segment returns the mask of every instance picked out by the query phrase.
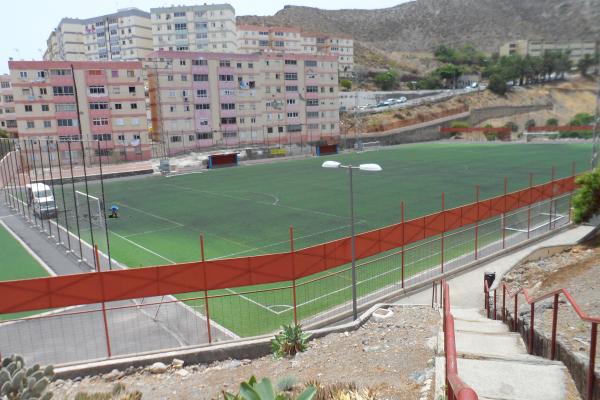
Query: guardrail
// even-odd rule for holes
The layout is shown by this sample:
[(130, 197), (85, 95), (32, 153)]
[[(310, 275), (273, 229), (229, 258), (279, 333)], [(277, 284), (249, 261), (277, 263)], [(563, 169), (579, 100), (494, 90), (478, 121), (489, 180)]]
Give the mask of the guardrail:
[[(533, 354), (534, 347), (535, 323), (535, 304), (539, 302), (553, 297), (553, 310), (550, 355), (550, 359), (554, 360), (556, 355), (556, 342), (558, 311), (559, 298), (562, 293), (580, 319), (585, 322), (591, 323), (591, 330), (590, 349), (587, 378), (586, 397), (589, 400), (593, 399), (595, 374), (595, 363), (597, 343), (597, 329), (600, 322), (600, 317), (591, 316), (586, 313), (567, 290), (563, 288), (558, 289), (534, 298), (529, 293), (528, 288), (521, 288), (514, 290), (504, 282), (499, 285), (502, 289), (502, 308), (500, 316), (503, 322), (507, 323), (507, 308), (506, 306), (507, 294), (509, 299), (514, 297), (514, 314), (512, 327), (514, 332), (518, 332), (519, 323), (518, 312), (518, 300), (519, 294), (522, 294), (527, 304), (530, 304), (530, 317), (528, 350), (529, 354)], [(490, 318), (491, 308), (491, 304), (490, 291), (493, 291), (493, 317), (496, 321), (498, 317), (497, 308), (497, 293), (498, 287), (491, 290), (486, 280), (484, 278), (484, 289), (485, 307), (488, 319)]]
[[(445, 372), (446, 398), (449, 400), (478, 400), (478, 394), (460, 378), (458, 373), (456, 347), (455, 337), (454, 318), (451, 312), (450, 303), (450, 293), (448, 283), (442, 279), (440, 286), (443, 305), (443, 321), (445, 357), (446, 361)], [(434, 290), (434, 297), (436, 295)], [(434, 282), (434, 288), (436, 287)]]

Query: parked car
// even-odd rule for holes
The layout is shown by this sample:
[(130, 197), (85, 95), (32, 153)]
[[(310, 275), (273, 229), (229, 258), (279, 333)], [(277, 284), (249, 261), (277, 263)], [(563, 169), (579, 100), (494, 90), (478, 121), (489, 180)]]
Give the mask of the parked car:
[(26, 185), (27, 202), (29, 206), (32, 206), (34, 214), (42, 218), (46, 217), (51, 218), (55, 218), (57, 215), (57, 209), (52, 191), (50, 187), (42, 183), (31, 183)]

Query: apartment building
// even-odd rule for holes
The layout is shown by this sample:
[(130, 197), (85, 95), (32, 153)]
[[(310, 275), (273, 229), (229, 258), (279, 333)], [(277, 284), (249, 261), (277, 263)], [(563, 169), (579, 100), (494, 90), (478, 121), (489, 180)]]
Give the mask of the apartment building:
[(134, 160), (149, 159), (151, 155), (146, 116), (145, 96), (141, 62), (133, 61), (83, 61), (77, 62), (55, 61), (9, 61), (10, 77), (13, 93), (18, 136), (23, 139), (47, 137), (54, 138), (60, 150), (66, 150), (70, 141), (76, 144), (82, 140), (87, 157), (102, 157), (107, 160)]
[(516, 40), (518, 41), (509, 42), (501, 46), (499, 50), (500, 56), (507, 56), (513, 54), (518, 54), (522, 56), (530, 55), (531, 56), (541, 56), (548, 51), (566, 51), (570, 52), (570, 58), (574, 65), (587, 54), (593, 56), (598, 50), (598, 42), (594, 40), (555, 41), (535, 40)]
[(351, 77), (354, 63), (353, 50), (353, 37), (342, 35), (331, 35), (320, 33), (303, 32), (299, 29), (287, 27), (270, 27), (258, 25), (237, 25), (238, 49), (241, 53), (264, 52), (301, 53), (320, 55), (332, 55), (338, 57), (339, 77)]
[(155, 140), (165, 140), (172, 154), (179, 149), (259, 143), (298, 143), (339, 137), (338, 70), (337, 57), (302, 54), (260, 53), (234, 53), (176, 52), (158, 51), (151, 54), (153, 61), (146, 63)]
[(228, 4), (207, 4), (203, 5), (160, 7), (151, 9), (153, 47), (155, 51), (194, 51), (223, 52), (227, 53), (235, 52), (237, 47), (236, 32), (236, 20), (234, 8)]
[(44, 60), (53, 61), (83, 61), (88, 60), (93, 61), (98, 60), (102, 61), (135, 60), (143, 59), (152, 49), (152, 35), (150, 14), (137, 8), (120, 9), (114, 13), (87, 19), (63, 18), (56, 29), (52, 32), (47, 40), (47, 48), (44, 54)]
[(16, 136), (17, 132), (17, 123), (15, 115), (15, 111), (12, 88), (9, 74), (0, 74), (0, 129), (9, 133), (13, 136)]

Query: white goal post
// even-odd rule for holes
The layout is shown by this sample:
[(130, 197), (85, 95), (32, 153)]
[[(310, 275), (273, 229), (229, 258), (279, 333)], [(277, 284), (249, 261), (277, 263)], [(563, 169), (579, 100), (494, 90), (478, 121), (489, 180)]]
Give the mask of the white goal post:
[[(87, 221), (88, 219), (91, 220), (92, 224), (99, 227), (104, 228), (104, 208), (102, 202), (99, 198), (80, 191), (75, 192), (76, 205), (78, 214), (80, 219)], [(89, 211), (88, 208), (88, 200), (89, 202)]]

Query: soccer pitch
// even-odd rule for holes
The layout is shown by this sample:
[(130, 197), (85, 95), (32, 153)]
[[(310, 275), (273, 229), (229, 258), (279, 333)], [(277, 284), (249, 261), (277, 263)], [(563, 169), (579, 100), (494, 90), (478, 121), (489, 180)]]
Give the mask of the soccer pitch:
[[(405, 218), (409, 219), (441, 210), (441, 193), (445, 192), (446, 209), (475, 201), (475, 185), (480, 185), (480, 199), (502, 194), (504, 177), (508, 177), (508, 192), (529, 186), (529, 172), (533, 173), (533, 184), (550, 181), (552, 165), (556, 167), (556, 179), (570, 175), (572, 163), (576, 161), (578, 173), (588, 168), (591, 146), (587, 144), (428, 144), (408, 145), (368, 152), (298, 160), (288, 160), (216, 170), (204, 170), (200, 173), (170, 177), (155, 176), (108, 180), (104, 182), (107, 213), (112, 204), (118, 205), (120, 218), (108, 220), (112, 257), (130, 267), (157, 265), (200, 260), (199, 236), (204, 234), (206, 258), (236, 257), (289, 250), (289, 227), (294, 227), (296, 249), (349, 235), (349, 200), (347, 171), (320, 168), (324, 160), (331, 159), (345, 163), (379, 163), (384, 171), (375, 173), (356, 171), (354, 175), (355, 211), (358, 233), (400, 221), (400, 202), (405, 202)], [(277, 291), (211, 299), (211, 318), (241, 336), (264, 333), (291, 319), (291, 288)], [(298, 290), (299, 318), (307, 317), (347, 301), (350, 297), (350, 271), (323, 280)], [(392, 278), (386, 275), (391, 271), (397, 274), (397, 265), (374, 264), (381, 276), (358, 290), (365, 294), (387, 285)], [(94, 232), (95, 239), (102, 250), (107, 250), (103, 232)], [(99, 182), (89, 182), (89, 193), (100, 198)], [(421, 261), (414, 273), (436, 264), (437, 260)], [(230, 295), (250, 288), (214, 292), (209, 295)], [(203, 300), (188, 303), (203, 312)], [(89, 229), (82, 223), (82, 236), (89, 240)], [(69, 190), (65, 184), (65, 196), (70, 197)], [(259, 289), (282, 285), (262, 285)], [(84, 190), (83, 184), (77, 184), (77, 190)], [(190, 293), (185, 298), (203, 295)], [(60, 206), (60, 191), (56, 189), (58, 200)], [(365, 276), (374, 276), (371, 269)]]

